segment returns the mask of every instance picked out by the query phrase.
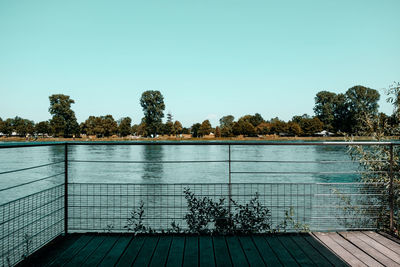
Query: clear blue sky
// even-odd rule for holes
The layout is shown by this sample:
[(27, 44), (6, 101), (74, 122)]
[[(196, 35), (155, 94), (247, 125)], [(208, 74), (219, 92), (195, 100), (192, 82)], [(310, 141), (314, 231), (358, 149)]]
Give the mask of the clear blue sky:
[[(215, 127), (222, 115), (233, 114), (237, 119), (240, 115), (259, 113), (266, 119), (277, 116), (285, 120), (302, 113), (313, 114), (314, 96), (319, 91), (345, 92), (348, 88), (359, 84), (381, 90), (400, 78), (400, 0), (361, 0), (269, 1), (265, 0), (159, 1), (60, 1), (2, 0), (0, 6), (0, 117), (5, 118), (17, 115), (37, 121), (50, 119), (48, 96), (54, 93), (69, 94), (76, 102), (73, 108), (80, 123), (90, 115), (113, 115), (115, 119), (129, 115), (137, 124), (143, 115), (139, 102), (142, 91), (159, 89), (165, 97), (166, 109), (186, 126), (209, 118)], [(391, 114), (391, 107), (385, 103), (382, 90), (381, 111)]]

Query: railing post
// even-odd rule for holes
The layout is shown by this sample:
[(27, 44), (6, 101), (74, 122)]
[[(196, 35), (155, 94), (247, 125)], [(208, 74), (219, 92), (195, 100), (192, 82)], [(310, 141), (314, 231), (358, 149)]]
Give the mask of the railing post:
[(229, 203), (229, 214), (231, 214), (231, 145), (228, 145), (228, 157), (229, 173), (228, 190), (228, 194), (229, 200), (228, 205)]
[(393, 169), (394, 160), (393, 151), (393, 144), (390, 144), (390, 160), (389, 179), (389, 196), (390, 216), (390, 230), (393, 231), (394, 229), (394, 195), (393, 182), (394, 184)]
[(65, 152), (64, 150), (64, 187), (64, 232), (66, 236), (68, 233), (68, 145), (69, 144), (65, 143), (64, 148)]

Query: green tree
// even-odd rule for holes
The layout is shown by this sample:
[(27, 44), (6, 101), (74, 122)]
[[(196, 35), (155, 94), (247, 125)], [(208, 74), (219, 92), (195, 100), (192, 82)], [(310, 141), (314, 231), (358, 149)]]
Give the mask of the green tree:
[(173, 120), (173, 116), (171, 112), (168, 112), (167, 115), (167, 122), (172, 122)]
[(49, 113), (53, 116), (50, 122), (51, 128), (52, 126), (53, 131), (56, 136), (60, 136), (69, 137), (74, 134), (79, 134), (79, 126), (76, 119), (74, 111), (71, 108), (71, 104), (75, 103), (69, 96), (61, 94), (54, 94), (49, 97), (50, 102)]
[(167, 121), (164, 127), (164, 134), (169, 135), (167, 136), (173, 135), (175, 131), (174, 128), (174, 123), (171, 121)]
[(175, 121), (174, 126), (175, 134), (178, 135), (182, 134), (183, 129), (182, 125), (179, 121)]
[(140, 102), (144, 112), (146, 126), (148, 133), (151, 133), (155, 138), (158, 131), (162, 124), (162, 119), (164, 116), (164, 112), (165, 108), (164, 99), (160, 91), (154, 91), (150, 90), (143, 93)]
[(34, 132), (34, 122), (27, 119), (19, 118), (21, 117), (16, 116), (12, 121), (12, 127), (15, 132), (20, 136), (25, 136), (28, 134), (33, 134)]
[(35, 125), (35, 132), (36, 134), (45, 135), (45, 134), (49, 135), (51, 131), (50, 128), (50, 123), (47, 121), (41, 121)]
[(235, 134), (233, 134), (234, 116), (230, 115), (229, 115), (222, 117), (220, 120), (221, 136), (224, 137), (231, 137)]
[(221, 132), (220, 127), (217, 126), (215, 129), (215, 137), (219, 138), (220, 136), (221, 138)]
[(314, 134), (323, 130), (323, 123), (316, 117), (311, 118), (303, 119), (300, 124), (301, 129), (303, 134), (309, 136), (313, 135)]
[(345, 94), (337, 94), (334, 104), (334, 114), (333, 127), (335, 131), (345, 132), (349, 132), (351, 126), (349, 110), (349, 105)]
[(271, 124), (266, 122), (263, 122), (259, 124), (256, 128), (256, 132), (260, 135), (265, 135), (269, 134), (271, 128)]
[(190, 131), (192, 135), (192, 137), (198, 137), (200, 136), (199, 133), (201, 125), (200, 123), (196, 123), (194, 124), (193, 124), (190, 130)]
[(298, 123), (290, 121), (290, 122), (287, 123), (288, 133), (295, 136), (298, 136), (302, 134), (302, 131), (300, 125)]
[(262, 123), (265, 122), (265, 121), (262, 116), (258, 113), (254, 114), (256, 115), (250, 117), (249, 122), (255, 127), (256, 127)]
[(351, 127), (351, 132), (357, 134), (365, 130), (366, 124), (366, 118), (370, 118), (377, 115), (379, 106), (378, 103), (380, 96), (379, 92), (377, 90), (362, 86), (358, 85), (351, 88), (346, 91), (346, 97), (348, 102), (349, 108), (349, 113), (351, 117), (350, 123)]
[(121, 118), (118, 122), (118, 131), (119, 135), (123, 137), (131, 134), (132, 130), (131, 126), (132, 120), (130, 117), (123, 117), (125, 118)]
[(199, 136), (203, 136), (208, 135), (212, 132), (212, 128), (211, 124), (209, 120), (205, 120), (201, 125), (201, 127), (199, 129)]
[(131, 133), (136, 136), (138, 134), (138, 130), (139, 126), (140, 125), (134, 124), (131, 129)]
[(288, 128), (287, 123), (283, 121), (278, 118), (275, 118), (271, 120), (271, 127), (270, 132), (276, 134), (281, 134), (286, 133), (288, 132)]
[(12, 134), (13, 130), (13, 119), (9, 118), (0, 123), (0, 132), (8, 136), (10, 136)]
[(315, 98), (315, 105), (314, 110), (315, 114), (323, 123), (326, 130), (331, 131), (333, 130), (333, 126), (335, 117), (335, 103), (337, 99), (337, 95), (334, 93), (326, 91), (320, 91), (322, 92), (318, 92)]
[(101, 116), (101, 122), (104, 136), (108, 137), (113, 135), (116, 134), (118, 127), (117, 123), (114, 119), (112, 115)]

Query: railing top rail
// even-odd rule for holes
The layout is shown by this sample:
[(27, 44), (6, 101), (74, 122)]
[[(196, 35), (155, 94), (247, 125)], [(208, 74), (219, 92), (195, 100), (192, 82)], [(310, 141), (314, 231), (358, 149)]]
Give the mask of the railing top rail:
[(381, 145), (400, 145), (400, 142), (396, 141), (384, 142), (367, 141), (347, 142), (342, 141), (322, 142), (307, 142), (303, 141), (299, 142), (265, 141), (106, 141), (108, 142), (100, 141), (94, 141), (90, 142), (86, 141), (69, 141), (67, 142), (29, 142), (7, 143), (0, 143), (0, 148), (30, 147), (41, 146), (53, 146), (69, 144), (70, 145), (88, 145), (92, 146), (99, 145), (134, 145), (138, 146), (143, 145), (154, 145), (177, 146), (203, 146), (205, 145), (222, 146), (230, 145), (235, 146), (349, 146), (360, 145), (364, 146)]

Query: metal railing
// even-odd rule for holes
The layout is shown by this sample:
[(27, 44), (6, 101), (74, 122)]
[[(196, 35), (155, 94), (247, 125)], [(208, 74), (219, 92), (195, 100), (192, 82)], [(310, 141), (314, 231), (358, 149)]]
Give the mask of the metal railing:
[[(184, 191), (188, 189), (200, 199), (205, 198), (217, 202), (221, 199), (225, 200), (223, 206), (234, 214), (240, 205), (245, 205), (257, 195), (259, 204), (269, 211), (271, 228), (288, 231), (300, 231), (299, 226), (306, 226), (310, 229), (321, 231), (359, 229), (375, 230), (381, 228), (382, 218), (388, 219), (390, 229), (394, 229), (398, 221), (397, 193), (399, 188), (397, 182), (398, 174), (395, 170), (394, 147), (400, 144), (389, 142), (267, 142), (140, 142), (80, 142), (0, 144), (0, 154), (6, 150), (33, 147), (58, 147), (55, 160), (34, 166), (28, 165), (23, 168), (10, 170), (4, 167), (0, 169), (0, 182), (2, 176), (12, 177), (17, 174), (57, 166), (56, 171), (48, 172), (44, 176), (0, 188), (0, 209), (0, 263), (5, 266), (17, 263), (58, 236), (72, 232), (127, 232), (127, 219), (143, 205), (145, 226), (155, 231), (177, 231), (170, 224), (178, 225), (181, 230), (189, 229), (184, 216), (188, 214), (187, 201)], [(220, 164), (222, 169), (226, 168), (226, 182), (212, 183), (136, 183), (126, 182), (122, 183), (110, 182), (101, 183), (97, 181), (79, 182), (80, 172), (73, 174), (79, 180), (70, 182), (70, 173), (75, 169), (75, 164), (98, 164), (98, 166), (108, 166), (117, 164), (142, 165), (166, 165), (181, 166), (200, 164), (204, 168), (211, 164)], [(388, 159), (390, 170), (369, 171), (351, 170), (341, 170), (341, 165), (351, 162), (351, 160), (309, 160), (249, 159), (235, 158), (234, 155), (244, 153), (238, 148), (253, 146), (263, 147), (278, 146), (321, 146), (326, 147), (339, 146), (388, 146), (390, 153)], [(70, 149), (82, 146), (218, 146), (226, 148), (226, 158), (219, 159), (181, 160), (156, 160), (152, 159), (126, 160), (81, 159), (70, 156)], [(266, 179), (269, 177), (308, 176), (360, 175), (366, 172), (378, 175), (387, 174), (390, 179), (387, 183), (341, 182), (278, 182)], [(284, 166), (303, 165), (307, 164), (328, 165), (336, 164), (338, 169), (331, 171), (311, 170), (305, 169), (286, 170)], [(32, 192), (17, 199), (12, 199), (19, 188), (23, 189), (21, 194), (26, 194), (25, 189), (30, 188)], [(266, 170), (262, 168), (269, 164), (279, 164), (278, 170)], [(250, 178), (262, 176), (265, 180), (254, 182)], [(51, 181), (44, 186), (35, 187), (35, 184)], [(237, 183), (233, 177), (244, 177)], [(95, 179), (95, 173), (91, 173)]]

